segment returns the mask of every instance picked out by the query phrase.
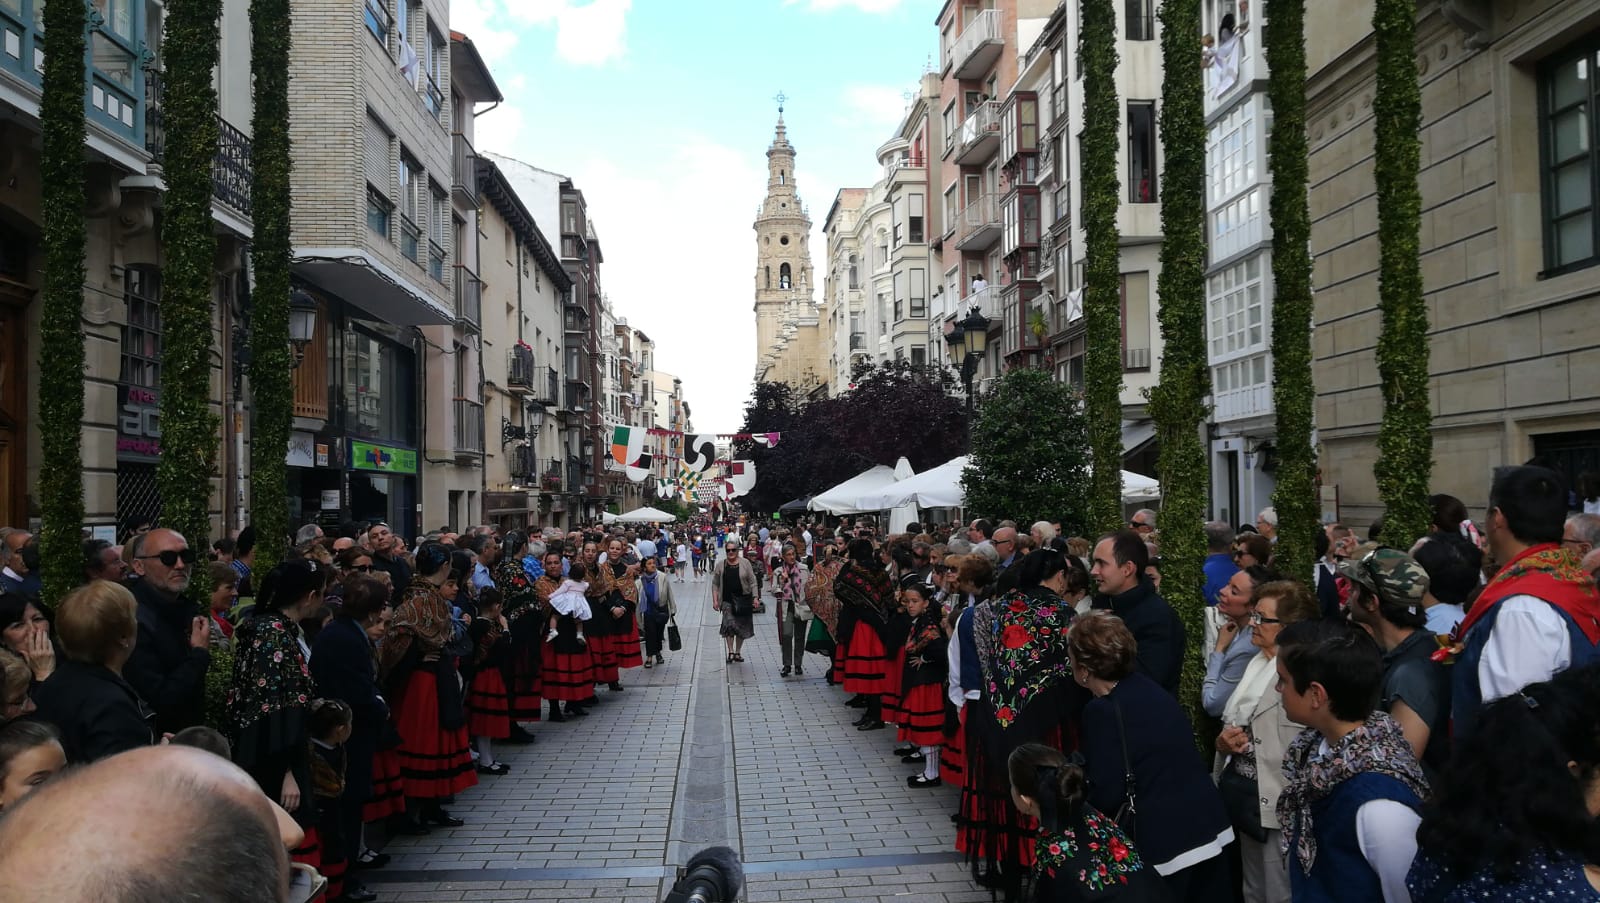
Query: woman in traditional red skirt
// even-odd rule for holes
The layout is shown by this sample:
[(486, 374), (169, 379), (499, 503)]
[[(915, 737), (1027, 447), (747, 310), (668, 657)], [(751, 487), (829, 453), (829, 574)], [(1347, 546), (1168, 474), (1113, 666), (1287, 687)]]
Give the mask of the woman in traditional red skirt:
[(462, 671), (469, 687), (466, 701), (467, 727), (478, 752), (477, 773), (489, 775), (503, 775), (509, 772), (509, 765), (495, 760), (492, 741), (510, 737), (512, 724), (509, 697), (502, 670), (510, 647), (510, 638), (505, 629), (502, 596), (496, 587), (486, 587), (480, 591), (477, 615), (469, 629), (474, 651), (469, 665), (464, 659)]
[[(591, 612), (586, 596), (588, 570), (582, 562), (573, 560), (567, 577), (549, 597), (552, 624), (545, 638), (543, 654), (543, 693), (550, 703), (550, 722), (562, 722), (568, 715), (583, 716), (588, 714), (580, 705), (593, 696), (594, 668), (586, 634), (591, 620)], [(542, 580), (551, 580), (561, 573), (561, 564), (557, 560)], [(552, 553), (547, 559), (547, 565), (558, 556)], [(566, 715), (561, 712), (561, 703), (565, 703)]]
[[(624, 559), (624, 541), (614, 538), (609, 545), (605, 567), (609, 568), (612, 580), (607, 609), (603, 614), (616, 620), (610, 629), (618, 670), (642, 667), (643, 663), (640, 629), (636, 614), (638, 605), (637, 584), (640, 568), (638, 564), (625, 564)], [(609, 689), (617, 693), (624, 689), (619, 679), (610, 683)]]
[(380, 650), (380, 675), (393, 705), (395, 726), (401, 738), (399, 749), (402, 785), (407, 801), (407, 811), (414, 823), (455, 827), (465, 823), (445, 811), (439, 802), (478, 783), (470, 757), (463, 705), (456, 674), (445, 648), (455, 637), (449, 606), (440, 589), (451, 577), (449, 548), (433, 541), (420, 548), (416, 556), (416, 574), (402, 595)]
[(854, 725), (861, 731), (877, 730), (886, 726), (883, 720), (882, 696), (893, 688), (888, 673), (891, 662), (884, 639), (889, 627), (888, 619), (893, 607), (893, 584), (868, 539), (855, 539), (848, 546), (849, 560), (835, 580), (834, 592), (841, 605), (841, 625), (849, 617), (854, 623), (850, 630), (845, 660), (844, 691), (865, 698), (864, 714)]
[(531, 743), (534, 738), (517, 723), (540, 721), (542, 710), (541, 661), (545, 615), (547, 610), (539, 591), (540, 578), (545, 574), (541, 563), (533, 560), (527, 549), (527, 537), (518, 530), (506, 534), (501, 552), (502, 557), (491, 575), (503, 597), (503, 615), (508, 626), (509, 645), (500, 669), (508, 691), (508, 711), (511, 723), (509, 741), (513, 743)]
[[(583, 546), (581, 561), (585, 569), (588, 588), (585, 593), (592, 616), (585, 628), (586, 639), (594, 667), (593, 683), (620, 686), (616, 631), (622, 626), (618, 620), (610, 616), (608, 611), (613, 581), (613, 572), (600, 561), (598, 544), (587, 543)], [(596, 698), (592, 685), (587, 700)]]
[(932, 787), (941, 785), (939, 768), (940, 748), (944, 738), (948, 639), (937, 603), (931, 600), (933, 588), (922, 583), (919, 575), (913, 575), (901, 591), (901, 600), (911, 621), (909, 634), (902, 650), (903, 665), (897, 739), (916, 748), (914, 753), (903, 757), (906, 762), (923, 762), (923, 772), (908, 777), (907, 784), (912, 787)]

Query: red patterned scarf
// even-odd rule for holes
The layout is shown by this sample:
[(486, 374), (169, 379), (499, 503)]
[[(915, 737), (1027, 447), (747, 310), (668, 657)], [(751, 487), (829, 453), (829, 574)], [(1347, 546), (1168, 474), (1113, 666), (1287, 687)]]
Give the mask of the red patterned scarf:
[(1600, 596), (1592, 578), (1580, 569), (1578, 557), (1554, 542), (1530, 547), (1514, 558), (1487, 584), (1454, 635), (1464, 639), (1475, 624), (1501, 601), (1512, 596), (1529, 595), (1543, 600), (1565, 612), (1577, 625), (1591, 643), (1600, 643)]

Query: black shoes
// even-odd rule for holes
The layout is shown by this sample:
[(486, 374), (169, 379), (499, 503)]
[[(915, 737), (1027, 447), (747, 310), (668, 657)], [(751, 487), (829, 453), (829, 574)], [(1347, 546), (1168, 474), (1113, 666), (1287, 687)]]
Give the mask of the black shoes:
[(857, 731), (871, 731), (884, 729), (887, 726), (886, 723), (880, 720), (870, 720), (857, 726)]
[(498, 776), (504, 775), (509, 773), (509, 766), (503, 762), (497, 762), (490, 766), (479, 765), (476, 770), (478, 774)]
[(908, 786), (912, 788), (924, 788), (937, 787), (942, 785), (941, 778), (935, 777), (930, 779), (920, 774), (908, 777), (907, 782)]
[(865, 696), (858, 694), (845, 703), (846, 707), (857, 708), (866, 708), (867, 702)]
[(791, 668), (787, 666), (781, 669), (780, 676), (783, 677), (788, 677), (791, 673)]
[(434, 825), (442, 827), (459, 827), (465, 825), (465, 821), (450, 815), (447, 810), (437, 806), (422, 812), (421, 821), (424, 825)]
[(371, 903), (379, 898), (377, 893), (364, 887), (346, 888), (343, 893), (338, 899), (344, 903)]
[(521, 745), (532, 744), (536, 742), (536, 737), (516, 723), (513, 723), (511, 727), (510, 736), (500, 742)]
[(625, 690), (624, 686), (620, 682), (614, 681), (607, 685), (609, 690), (613, 692), (621, 692)]
[(388, 864), (392, 860), (390, 854), (367, 850), (357, 859), (351, 863), (351, 867), (357, 870), (378, 869)]
[(907, 754), (901, 756), (901, 761), (906, 764), (910, 764), (921, 763), (925, 761), (925, 756), (920, 750), (915, 752)]

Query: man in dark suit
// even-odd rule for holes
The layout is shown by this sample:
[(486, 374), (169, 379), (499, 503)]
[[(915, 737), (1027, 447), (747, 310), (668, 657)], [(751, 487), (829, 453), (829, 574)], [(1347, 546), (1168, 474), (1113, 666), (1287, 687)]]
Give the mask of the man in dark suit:
[(1149, 552), (1143, 538), (1131, 529), (1101, 536), (1093, 551), (1091, 574), (1099, 591), (1093, 601), (1093, 608), (1111, 611), (1125, 622), (1137, 642), (1136, 668), (1176, 697), (1185, 643), (1185, 628), (1175, 611), (1158, 593), (1153, 583), (1145, 576)]
[(200, 615), (196, 606), (184, 598), (194, 572), (195, 554), (182, 535), (170, 529), (155, 529), (144, 535), (132, 564), (136, 579), (130, 587), (138, 604), (138, 637), (122, 676), (156, 712), (156, 733), (174, 732), (203, 723), (205, 677), (210, 661), (210, 619)]

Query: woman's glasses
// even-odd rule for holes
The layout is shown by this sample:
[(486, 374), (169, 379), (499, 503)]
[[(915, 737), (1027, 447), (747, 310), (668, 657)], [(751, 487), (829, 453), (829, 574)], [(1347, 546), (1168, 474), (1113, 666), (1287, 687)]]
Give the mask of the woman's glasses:
[(1259, 611), (1252, 611), (1249, 617), (1249, 621), (1252, 625), (1275, 624), (1280, 624), (1284, 623), (1280, 619), (1263, 616)]

